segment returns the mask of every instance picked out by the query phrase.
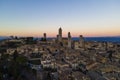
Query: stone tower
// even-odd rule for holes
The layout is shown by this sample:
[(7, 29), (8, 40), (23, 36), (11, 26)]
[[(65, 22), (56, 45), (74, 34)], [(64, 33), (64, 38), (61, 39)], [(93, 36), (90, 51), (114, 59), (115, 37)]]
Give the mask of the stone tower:
[(61, 26), (58, 31), (59, 38), (58, 39), (60, 43), (62, 40), (62, 31)]
[(80, 42), (80, 48), (85, 48), (85, 43), (84, 38), (81, 34), (79, 37), (80, 37), (79, 44)]
[(46, 41), (46, 33), (45, 34), (44, 32), (43, 37)]
[(68, 32), (68, 48), (72, 48), (72, 43), (71, 36), (70, 32)]

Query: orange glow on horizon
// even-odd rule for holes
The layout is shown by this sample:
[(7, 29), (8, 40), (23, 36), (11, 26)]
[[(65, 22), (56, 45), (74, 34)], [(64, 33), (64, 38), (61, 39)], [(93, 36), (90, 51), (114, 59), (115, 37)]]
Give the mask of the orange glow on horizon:
[[(90, 29), (76, 29), (74, 28), (72, 27), (71, 29), (71, 30), (66, 28), (67, 29), (62, 28), (63, 32), (62, 30), (63, 37), (67, 37), (68, 35), (69, 30), (70, 30), (71, 36), (74, 37), (79, 37), (79, 35), (82, 35), (86, 37), (101, 37), (104, 36), (102, 37), (107, 36), (120, 36), (120, 30), (116, 28), (112, 29), (108, 29), (110, 30), (106, 29), (102, 30), (104, 29), (98, 29), (94, 30)], [(8, 29), (4, 30), (1, 30), (0, 32), (0, 36), (24, 36), (22, 37), (26, 36), (25, 37), (29, 36), (38, 37), (43, 37), (43, 33), (46, 33), (47, 35), (47, 37), (56, 37), (57, 33), (58, 35), (58, 30), (54, 29), (56, 30), (43, 30), (39, 31), (41, 30), (39, 29), (31, 28), (33, 29), (30, 29), (26, 30), (28, 29), (22, 30), (6, 30)], [(72, 31), (72, 28), (74, 29)]]
[[(71, 33), (71, 36), (74, 37), (79, 37), (79, 35), (83, 35), (85, 37), (98, 37), (111, 36), (120, 36), (120, 35), (116, 33), (112, 34), (114, 33), (94, 33), (96, 34), (92, 33), (85, 33), (81, 34), (77, 33)], [(28, 37), (32, 36), (33, 37), (43, 37), (43, 33), (39, 33), (39, 34), (36, 33), (32, 34), (34, 33), (30, 34), (26, 33), (25, 35), (25, 33), (19, 34), (15, 33), (17, 34), (0, 34), (0, 36), (17, 36)], [(56, 37), (57, 33), (56, 34), (46, 33), (47, 35), (47, 37)], [(67, 33), (65, 33), (61, 36), (66, 37), (67, 37)]]

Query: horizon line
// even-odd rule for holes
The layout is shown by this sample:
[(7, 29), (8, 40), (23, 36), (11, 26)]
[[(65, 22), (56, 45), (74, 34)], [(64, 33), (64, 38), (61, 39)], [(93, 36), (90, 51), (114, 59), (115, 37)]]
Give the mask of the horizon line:
[[(31, 37), (38, 38), (42, 38), (44, 36), (21, 36), (13, 35), (15, 36), (12, 35), (10, 36), (17, 37)], [(120, 36), (84, 36), (83, 34), (83, 37), (120, 37)], [(56, 36), (47, 36), (47, 38), (56, 38)], [(9, 36), (4, 36), (0, 35), (0, 37), (11, 37)], [(72, 36), (72, 38), (76, 38), (80, 36)], [(66, 38), (68, 36), (64, 36), (61, 38)]]

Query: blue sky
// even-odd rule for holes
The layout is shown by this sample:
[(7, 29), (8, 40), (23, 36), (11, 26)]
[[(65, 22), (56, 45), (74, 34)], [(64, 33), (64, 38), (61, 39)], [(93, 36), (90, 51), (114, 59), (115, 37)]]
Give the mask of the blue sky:
[(63, 31), (63, 36), (67, 36), (67, 32), (71, 31), (72, 36), (78, 36), (81, 34), (85, 36), (116, 36), (120, 35), (120, 0), (0, 0), (0, 35), (3, 36), (15, 35), (20, 36), (42, 36), (43, 33), (46, 32), (48, 36), (56, 36), (58, 32), (58, 28), (61, 27), (62, 27)]

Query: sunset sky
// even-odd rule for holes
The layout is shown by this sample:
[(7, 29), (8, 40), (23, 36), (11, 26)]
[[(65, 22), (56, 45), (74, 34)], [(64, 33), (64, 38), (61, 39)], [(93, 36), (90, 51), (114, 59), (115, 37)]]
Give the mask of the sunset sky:
[(39, 37), (43, 36), (43, 33), (46, 32), (48, 37), (55, 37), (58, 33), (58, 29), (60, 26), (63, 30), (63, 36), (67, 36), (67, 34), (70, 30), (72, 36), (74, 36), (75, 37), (80, 35), (81, 34), (87, 37), (94, 36), (120, 36), (120, 0), (0, 0), (0, 36), (12, 36), (10, 35), (17, 36), (30, 36)]

